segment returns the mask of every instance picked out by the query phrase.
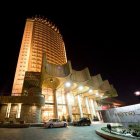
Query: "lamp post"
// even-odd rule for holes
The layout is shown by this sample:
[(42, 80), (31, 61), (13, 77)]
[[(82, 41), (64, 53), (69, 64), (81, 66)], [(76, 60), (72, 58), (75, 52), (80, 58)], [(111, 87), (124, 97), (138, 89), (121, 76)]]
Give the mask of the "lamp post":
[(138, 97), (140, 101), (140, 91), (137, 91), (133, 93), (137, 96), (138, 96)]

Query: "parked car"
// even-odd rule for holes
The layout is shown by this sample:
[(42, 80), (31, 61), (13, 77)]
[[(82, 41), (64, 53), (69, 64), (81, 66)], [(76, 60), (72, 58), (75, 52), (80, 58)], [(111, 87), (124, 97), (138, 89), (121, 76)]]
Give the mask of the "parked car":
[(82, 117), (84, 118), (80, 118), (78, 121), (74, 121), (73, 124), (75, 126), (82, 126), (86, 125), (90, 126), (91, 124), (91, 120), (88, 118), (86, 117)]
[(66, 121), (62, 121), (58, 119), (50, 119), (50, 120), (44, 123), (44, 127), (47, 128), (61, 127), (67, 127), (68, 123)]
[(94, 121), (99, 121), (98, 117), (94, 117), (93, 120)]

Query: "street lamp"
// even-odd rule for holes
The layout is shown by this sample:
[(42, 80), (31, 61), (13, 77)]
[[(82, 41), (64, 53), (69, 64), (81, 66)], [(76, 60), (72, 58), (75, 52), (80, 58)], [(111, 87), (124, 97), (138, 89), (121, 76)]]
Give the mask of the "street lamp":
[(136, 91), (134, 94), (137, 96), (140, 96), (140, 91)]
[(133, 93), (137, 96), (138, 96), (138, 97), (140, 101), (140, 91), (137, 91)]

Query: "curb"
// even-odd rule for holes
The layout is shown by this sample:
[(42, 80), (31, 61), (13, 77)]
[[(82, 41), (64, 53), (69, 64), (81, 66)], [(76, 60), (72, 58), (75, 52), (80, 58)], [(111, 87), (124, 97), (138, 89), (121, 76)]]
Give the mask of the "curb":
[(125, 139), (119, 138), (115, 136), (111, 135), (110, 135), (106, 133), (101, 132), (101, 130), (97, 130), (95, 131), (96, 133), (97, 134), (102, 137), (108, 140), (127, 140)]

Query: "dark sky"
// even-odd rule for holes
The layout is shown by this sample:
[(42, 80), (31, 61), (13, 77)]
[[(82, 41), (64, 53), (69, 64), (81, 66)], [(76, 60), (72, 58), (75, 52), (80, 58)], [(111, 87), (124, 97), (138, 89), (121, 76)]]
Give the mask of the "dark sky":
[(57, 4), (56, 2), (47, 4), (39, 2), (34, 4), (29, 4), (21, 2), (13, 6), (7, 7), (5, 3), (3, 6), (7, 12), (0, 10), (1, 14), (1, 45), (0, 66), (1, 64), (0, 73), (0, 91), (3, 92), (10, 93), (12, 87), (17, 61), (20, 47), (25, 23), (26, 17), (31, 17), (37, 15), (41, 15), (49, 19), (59, 28), (61, 33), (63, 36), (66, 48), (67, 54), (68, 59), (71, 60), (72, 65), (73, 69), (78, 70), (88, 67), (90, 71), (91, 75), (101, 74), (103, 80), (108, 79), (110, 83), (114, 85), (118, 93), (118, 99), (127, 102), (127, 104), (134, 104), (139, 102), (138, 98), (134, 94), (135, 90), (140, 90), (140, 52), (138, 49), (140, 45), (139, 39), (137, 35), (139, 34), (139, 21), (137, 15), (138, 11), (134, 8), (132, 11), (131, 8), (122, 9), (125, 7), (119, 7), (119, 10), (116, 8), (109, 9), (109, 6), (103, 8), (98, 5), (93, 4), (93, 5), (82, 3), (83, 4), (68, 3), (68, 2), (62, 5), (62, 3)]

